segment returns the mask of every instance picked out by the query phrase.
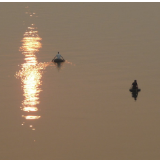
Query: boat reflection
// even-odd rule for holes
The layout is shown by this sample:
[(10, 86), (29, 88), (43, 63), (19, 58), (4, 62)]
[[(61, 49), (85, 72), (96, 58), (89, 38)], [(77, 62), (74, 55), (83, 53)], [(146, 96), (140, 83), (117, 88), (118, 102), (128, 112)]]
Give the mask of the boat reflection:
[(129, 89), (129, 90), (132, 94), (132, 96), (136, 102), (138, 95), (138, 93), (142, 90), (140, 89), (131, 89), (133, 88)]
[[(28, 28), (24, 34), (24, 36), (22, 40), (22, 44), (20, 48), (20, 52), (25, 56), (24, 58), (24, 62), (25, 63), (21, 64), (21, 69), (20, 71), (16, 73), (16, 77), (21, 79), (21, 84), (23, 89), (23, 93), (24, 99), (22, 102), (22, 107), (20, 107), (23, 112), (24, 115), (21, 116), (26, 120), (35, 120), (41, 118), (41, 117), (38, 112), (38, 107), (36, 106), (40, 103), (39, 96), (39, 95), (42, 90), (40, 87), (41, 84), (42, 86), (42, 80), (41, 80), (44, 68), (45, 69), (49, 64), (50, 66), (50, 62), (40, 63), (38, 63), (36, 55), (39, 51), (39, 50), (42, 46), (41, 42), (39, 41), (43, 40), (39, 37), (37, 29), (33, 23), (30, 28), (29, 26)], [(34, 126), (30, 124), (29, 126), (33, 126), (32, 127)], [(31, 112), (31, 114), (27, 113), (30, 112)], [(35, 127), (34, 129), (31, 130), (35, 130)]]
[(73, 64), (73, 63), (68, 61), (68, 60), (63, 61), (65, 62), (54, 62), (54, 60), (52, 60), (52, 61), (54, 65), (58, 70), (59, 72), (61, 68), (62, 69), (64, 64), (68, 64), (72, 66), (72, 65), (75, 66), (75, 64)]
[(60, 70), (65, 62), (53, 62), (56, 67), (57, 67), (58, 71)]

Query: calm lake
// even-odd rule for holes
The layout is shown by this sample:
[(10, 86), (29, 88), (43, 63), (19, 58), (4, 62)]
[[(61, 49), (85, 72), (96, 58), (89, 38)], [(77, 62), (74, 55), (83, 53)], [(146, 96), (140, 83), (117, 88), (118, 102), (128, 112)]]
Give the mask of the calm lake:
[[(159, 84), (160, 80), (160, 9), (160, 3), (92, 3), (54, 3), (4, 3), (0, 2), (0, 70), (1, 77), (0, 82), (0, 98), (1, 102), (0, 109), (0, 159), (3, 160), (160, 160), (160, 88)], [(138, 85), (141, 90), (138, 94), (132, 94), (129, 90), (134, 79), (138, 81)], [(64, 63), (58, 64), (51, 62), (59, 51), (66, 61)]]

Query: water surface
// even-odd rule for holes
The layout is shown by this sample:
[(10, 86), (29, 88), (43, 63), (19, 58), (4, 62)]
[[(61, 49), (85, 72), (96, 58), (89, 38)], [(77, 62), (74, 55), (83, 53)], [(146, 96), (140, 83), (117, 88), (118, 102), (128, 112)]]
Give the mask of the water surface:
[[(0, 28), (1, 40), (0, 49), (1, 79), (0, 88), (1, 101), (0, 124), (1, 129), (0, 136), (0, 158), (4, 160), (54, 160), (104, 160), (108, 159), (113, 160), (148, 160), (160, 158), (159, 147), (160, 149), (160, 134), (159, 123), (160, 119), (159, 98), (160, 93), (159, 84), (160, 77), (159, 72), (160, 67), (159, 62), (160, 57), (159, 50), (160, 7), (159, 3), (1, 3), (0, 8), (1, 15), (0, 20), (1, 23)], [(129, 91), (131, 84), (136, 78), (140, 89), (136, 102)], [(58, 50), (67, 61), (59, 66), (51, 62)]]

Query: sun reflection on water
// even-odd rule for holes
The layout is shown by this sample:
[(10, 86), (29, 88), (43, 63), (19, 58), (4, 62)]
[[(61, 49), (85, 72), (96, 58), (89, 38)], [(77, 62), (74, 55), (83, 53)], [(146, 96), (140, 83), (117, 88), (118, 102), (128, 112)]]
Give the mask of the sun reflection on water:
[[(22, 44), (19, 50), (25, 56), (24, 59), (25, 63), (21, 64), (21, 69), (20, 71), (16, 73), (16, 77), (21, 79), (21, 85), (23, 89), (23, 93), (24, 99), (22, 102), (22, 107), (20, 107), (22, 111), (26, 113), (26, 115), (23, 115), (21, 116), (27, 120), (35, 120), (41, 118), (41, 116), (36, 112), (38, 112), (38, 108), (37, 106), (40, 102), (39, 97), (39, 93), (42, 91), (40, 87), (42, 84), (41, 77), (42, 79), (43, 70), (51, 63), (38, 63), (36, 55), (39, 51), (39, 50), (42, 46), (41, 42), (42, 38), (39, 37), (37, 29), (33, 23), (30, 28), (29, 26), (27, 30), (25, 33), (24, 33), (22, 41), (21, 40)], [(31, 112), (31, 116), (29, 113), (27, 112)]]
[[(33, 130), (35, 130), (35, 127), (33, 125), (34, 120), (40, 119), (41, 117), (39, 110), (38, 104), (40, 104), (39, 94), (43, 90), (39, 87), (42, 85), (42, 76), (44, 69), (48, 66), (52, 66), (60, 68), (62, 66), (52, 63), (52, 61), (48, 62), (38, 62), (36, 54), (39, 53), (39, 49), (43, 47), (41, 42), (42, 38), (39, 36), (37, 28), (35, 24), (31, 24), (23, 35), (22, 43), (20, 48), (19, 50), (24, 56), (24, 63), (20, 65), (21, 69), (17, 72), (16, 73), (16, 78), (20, 78), (21, 80), (21, 86), (23, 90), (23, 93), (24, 99), (22, 102), (21, 109), (23, 113), (22, 114), (23, 121), (22, 126), (28, 122), (30, 123), (29, 126)], [(31, 16), (36, 17), (35, 13), (30, 13), (28, 5), (26, 8), (29, 11), (25, 12)], [(71, 62), (67, 61), (64, 63), (68, 64), (73, 65)]]

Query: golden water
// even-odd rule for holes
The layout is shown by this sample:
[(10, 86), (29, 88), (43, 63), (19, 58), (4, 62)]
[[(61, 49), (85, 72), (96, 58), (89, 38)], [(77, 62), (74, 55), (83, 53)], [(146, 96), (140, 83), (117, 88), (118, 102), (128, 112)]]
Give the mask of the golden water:
[[(1, 102), (0, 123), (1, 130), (0, 135), (0, 159), (5, 160), (86, 160), (152, 160), (157, 160), (160, 158), (159, 147), (160, 131), (159, 126), (160, 116), (159, 81), (160, 77), (159, 72), (160, 67), (159, 58), (160, 58), (159, 33), (160, 21), (159, 23), (160, 7), (159, 3), (1, 3), (0, 8), (1, 15), (0, 20), (0, 32), (1, 36), (0, 53), (1, 74), (0, 87)], [(140, 89), (136, 102), (129, 91), (131, 84), (136, 78), (138, 83)], [(59, 65), (51, 62), (58, 51), (65, 58), (66, 62)]]

